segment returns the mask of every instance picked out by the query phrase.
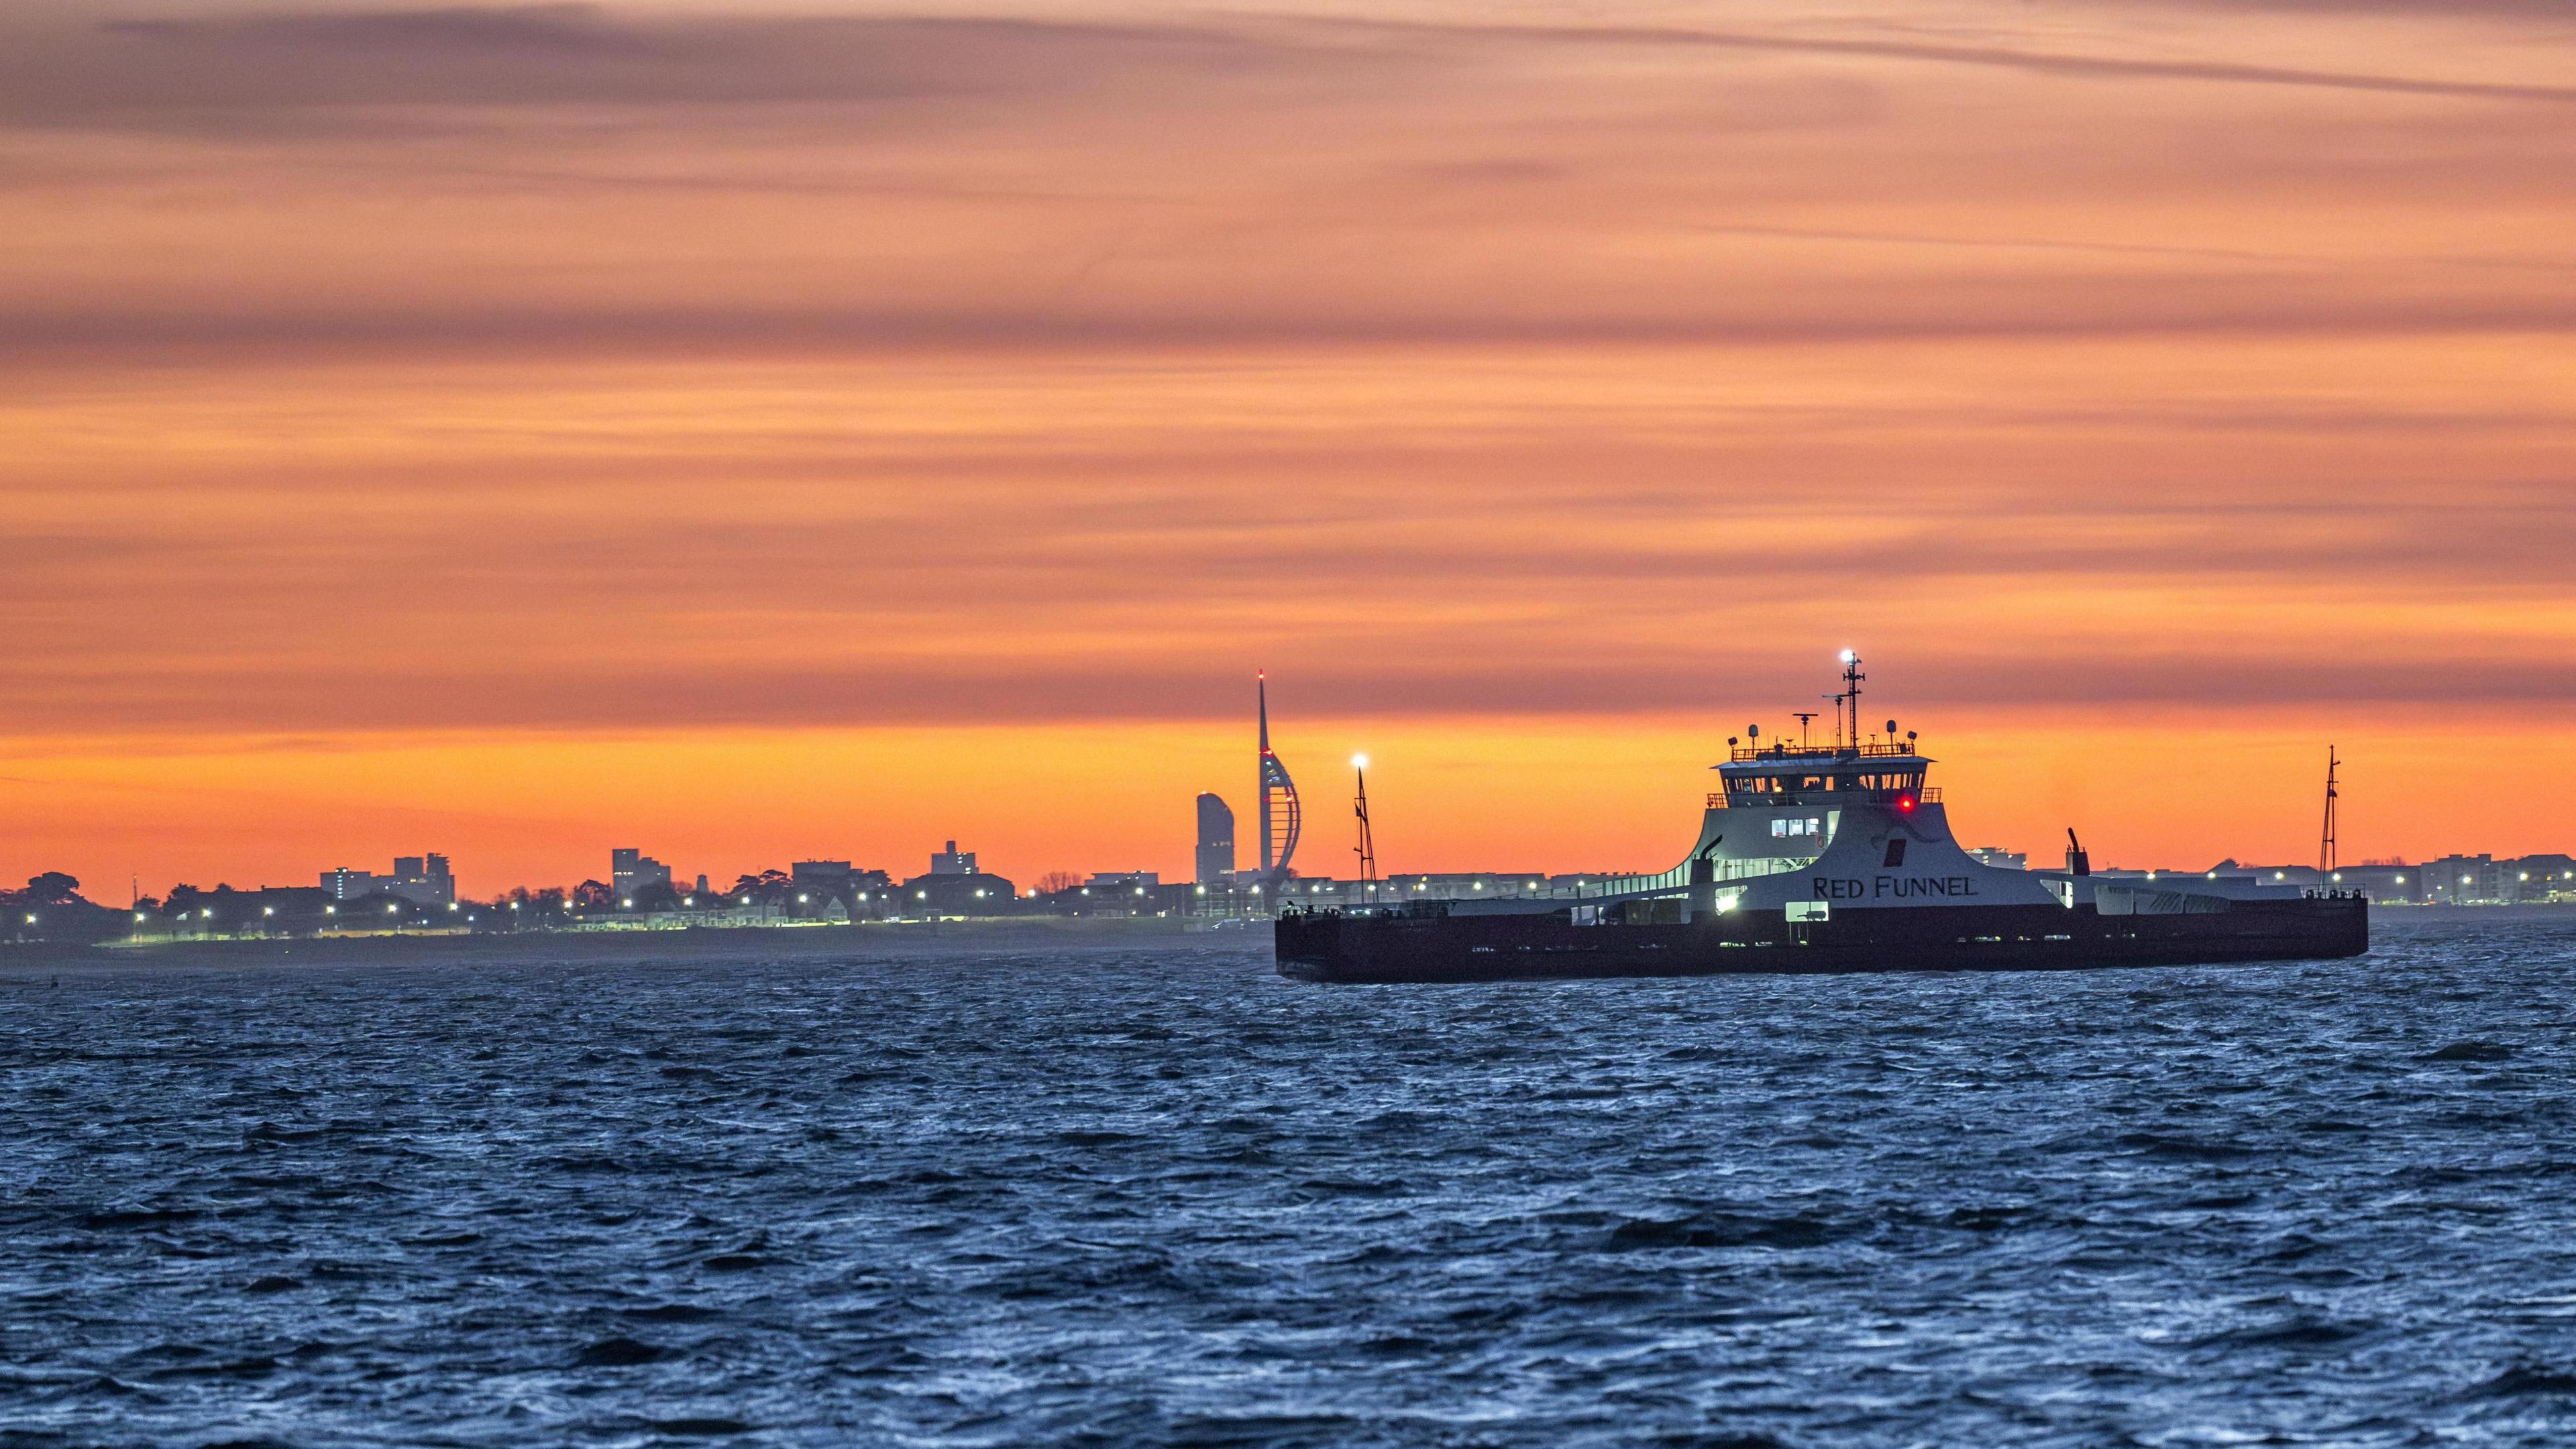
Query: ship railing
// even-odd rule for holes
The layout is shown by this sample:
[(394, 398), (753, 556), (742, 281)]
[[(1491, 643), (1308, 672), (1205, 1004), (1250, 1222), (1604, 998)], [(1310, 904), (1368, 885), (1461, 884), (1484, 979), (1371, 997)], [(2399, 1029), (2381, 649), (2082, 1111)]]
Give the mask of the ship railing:
[(1917, 752), (1912, 744), (1880, 744), (1792, 747), (1776, 743), (1769, 746), (1736, 746), (1731, 750), (1731, 762), (1746, 762), (1849, 759), (1854, 758), (1899, 758), (1913, 756)]
[[(1864, 791), (1800, 792), (1804, 804), (1816, 804), (1816, 795), (1860, 797), (1878, 801), (1889, 801), (1909, 796), (1919, 803), (1941, 803), (1941, 787), (1931, 786), (1915, 789), (1892, 788)], [(1711, 810), (1733, 808), (1725, 791), (1713, 791), (1706, 794), (1706, 808)], [(1782, 803), (1785, 797), (1747, 794), (1741, 797), (1747, 809), (1765, 803)]]

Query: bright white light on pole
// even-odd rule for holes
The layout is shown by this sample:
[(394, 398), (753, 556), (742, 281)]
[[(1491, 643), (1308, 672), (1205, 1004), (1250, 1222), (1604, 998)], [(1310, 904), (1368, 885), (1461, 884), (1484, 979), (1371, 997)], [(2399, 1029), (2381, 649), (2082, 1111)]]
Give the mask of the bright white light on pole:
[(1356, 769), (1364, 770), (1369, 764), (1368, 757), (1364, 754), (1357, 754), (1352, 757), (1352, 766)]

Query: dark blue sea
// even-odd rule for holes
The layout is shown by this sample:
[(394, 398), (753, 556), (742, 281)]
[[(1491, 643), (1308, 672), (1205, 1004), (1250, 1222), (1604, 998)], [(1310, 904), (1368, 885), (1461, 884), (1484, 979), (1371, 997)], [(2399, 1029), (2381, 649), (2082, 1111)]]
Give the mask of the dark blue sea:
[(2563, 1445), (2576, 1441), (2576, 913), (2383, 914), (2366, 960), (2229, 969), (1391, 988), (1290, 984), (1250, 944), (908, 949), (880, 931), (803, 953), (546, 958), (543, 942), (470, 959), (186, 956), (127, 964), (0, 965), (0, 1444), (11, 1445), (2110, 1445)]

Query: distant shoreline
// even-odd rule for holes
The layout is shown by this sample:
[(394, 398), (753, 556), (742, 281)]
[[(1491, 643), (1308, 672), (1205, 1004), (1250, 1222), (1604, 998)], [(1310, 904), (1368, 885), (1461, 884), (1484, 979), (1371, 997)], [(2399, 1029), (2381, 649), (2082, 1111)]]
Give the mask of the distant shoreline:
[(802, 926), (794, 928), (697, 928), (144, 941), (89, 945), (44, 942), (0, 943), (0, 969), (178, 965), (221, 966), (278, 963), (365, 964), (375, 962), (489, 964), (631, 960), (831, 958), (887, 959), (954, 952), (1109, 948), (1153, 942), (1268, 949), (1267, 922), (1249, 929), (1215, 931), (1199, 920), (1156, 917), (1006, 917), (985, 919)]

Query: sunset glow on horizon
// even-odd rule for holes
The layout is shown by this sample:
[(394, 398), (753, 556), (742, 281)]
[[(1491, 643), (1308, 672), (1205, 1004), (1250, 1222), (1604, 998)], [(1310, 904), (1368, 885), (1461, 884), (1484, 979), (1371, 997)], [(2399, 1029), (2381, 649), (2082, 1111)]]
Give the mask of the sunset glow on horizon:
[(912, 874), (949, 837), (1003, 874), (1189, 867), (1192, 795), (1214, 789), (1251, 818), (1253, 671), (1267, 669), (1274, 740), (1308, 801), (1303, 870), (1348, 873), (1349, 760), (1362, 751), (1387, 871), (1664, 869), (1687, 847), (1726, 736), (1821, 706), (1847, 645), (1871, 673), (1862, 716), (1920, 730), (1961, 840), (2054, 856), (2072, 825), (2102, 864), (2312, 860), (2328, 743), (2344, 757), (2343, 859), (2569, 849), (2576, 778), (2561, 749), (2576, 691), (2576, 19), (2503, 2), (2415, 17), (2378, 4), (2144, 0), (2059, 7), (1314, 6), (1256, 14), (1074, 2), (939, 12), (747, 5), (419, 7), (33, 4), (0, 21), (0, 489), (9, 511), (0, 877), (67, 869), (99, 900), (182, 881), (280, 884), (435, 849), (474, 895), (600, 876), (614, 844), (717, 878), (821, 855)]

